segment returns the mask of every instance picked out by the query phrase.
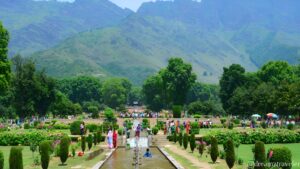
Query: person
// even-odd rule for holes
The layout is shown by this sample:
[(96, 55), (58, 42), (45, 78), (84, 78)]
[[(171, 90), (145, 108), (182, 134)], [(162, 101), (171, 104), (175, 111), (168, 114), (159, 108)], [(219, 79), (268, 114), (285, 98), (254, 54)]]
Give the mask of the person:
[(111, 129), (110, 128), (107, 135), (108, 147), (111, 148), (113, 147), (113, 139), (112, 141), (113, 134)]
[(83, 135), (84, 135), (85, 127), (84, 123), (83, 121), (80, 125), (80, 134)]
[(140, 137), (141, 125), (139, 123), (138, 126), (136, 128), (136, 135), (135, 136), (139, 138)]
[(149, 149), (150, 148), (147, 148), (145, 153), (143, 157), (150, 158), (152, 157), (152, 155)]
[(113, 147), (116, 148), (117, 146), (117, 139), (118, 135), (116, 130), (114, 130), (113, 135)]

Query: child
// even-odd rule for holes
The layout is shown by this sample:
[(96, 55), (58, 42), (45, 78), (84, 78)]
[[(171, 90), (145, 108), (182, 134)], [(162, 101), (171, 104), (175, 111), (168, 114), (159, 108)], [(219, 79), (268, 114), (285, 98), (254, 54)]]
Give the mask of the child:
[(143, 157), (150, 158), (152, 157), (152, 155), (148, 147)]

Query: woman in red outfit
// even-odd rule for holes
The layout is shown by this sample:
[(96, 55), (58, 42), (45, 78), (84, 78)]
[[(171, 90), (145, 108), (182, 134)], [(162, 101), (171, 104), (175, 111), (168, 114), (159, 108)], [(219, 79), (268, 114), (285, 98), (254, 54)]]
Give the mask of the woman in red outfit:
[(113, 147), (116, 148), (117, 146), (117, 139), (118, 135), (116, 130), (114, 130), (113, 135)]

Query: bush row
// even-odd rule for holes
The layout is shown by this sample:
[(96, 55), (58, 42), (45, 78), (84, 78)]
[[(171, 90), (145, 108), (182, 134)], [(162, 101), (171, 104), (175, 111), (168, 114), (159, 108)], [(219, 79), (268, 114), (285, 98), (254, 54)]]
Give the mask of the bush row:
[(267, 144), (280, 143), (296, 143), (300, 142), (300, 133), (299, 133), (295, 131), (285, 130), (287, 129), (270, 130), (256, 129), (257, 130), (252, 130), (244, 132), (245, 131), (242, 132), (234, 130), (222, 130), (213, 131), (205, 136), (204, 136), (203, 140), (209, 143), (210, 143), (210, 137), (215, 136), (220, 144), (224, 144), (228, 139), (232, 139), (234, 142), (244, 144), (253, 144), (257, 141), (261, 141)]
[(37, 144), (45, 140), (55, 140), (60, 138), (62, 134), (60, 133), (56, 133), (44, 131), (13, 131), (7, 132), (9, 131), (5, 132), (1, 132), (0, 135), (0, 145), (3, 146), (8, 146), (21, 145), (28, 146), (33, 142)]

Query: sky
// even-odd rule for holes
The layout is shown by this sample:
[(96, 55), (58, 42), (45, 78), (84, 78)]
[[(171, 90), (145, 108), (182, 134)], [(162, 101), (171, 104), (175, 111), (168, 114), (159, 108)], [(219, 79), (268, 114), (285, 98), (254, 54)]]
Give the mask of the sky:
[[(123, 8), (128, 8), (134, 11), (138, 11), (137, 10), (143, 2), (156, 1), (154, 0), (110, 0), (110, 1)], [(59, 0), (57, 1), (61, 1), (65, 2), (64, 1), (72, 2), (75, 0)]]

